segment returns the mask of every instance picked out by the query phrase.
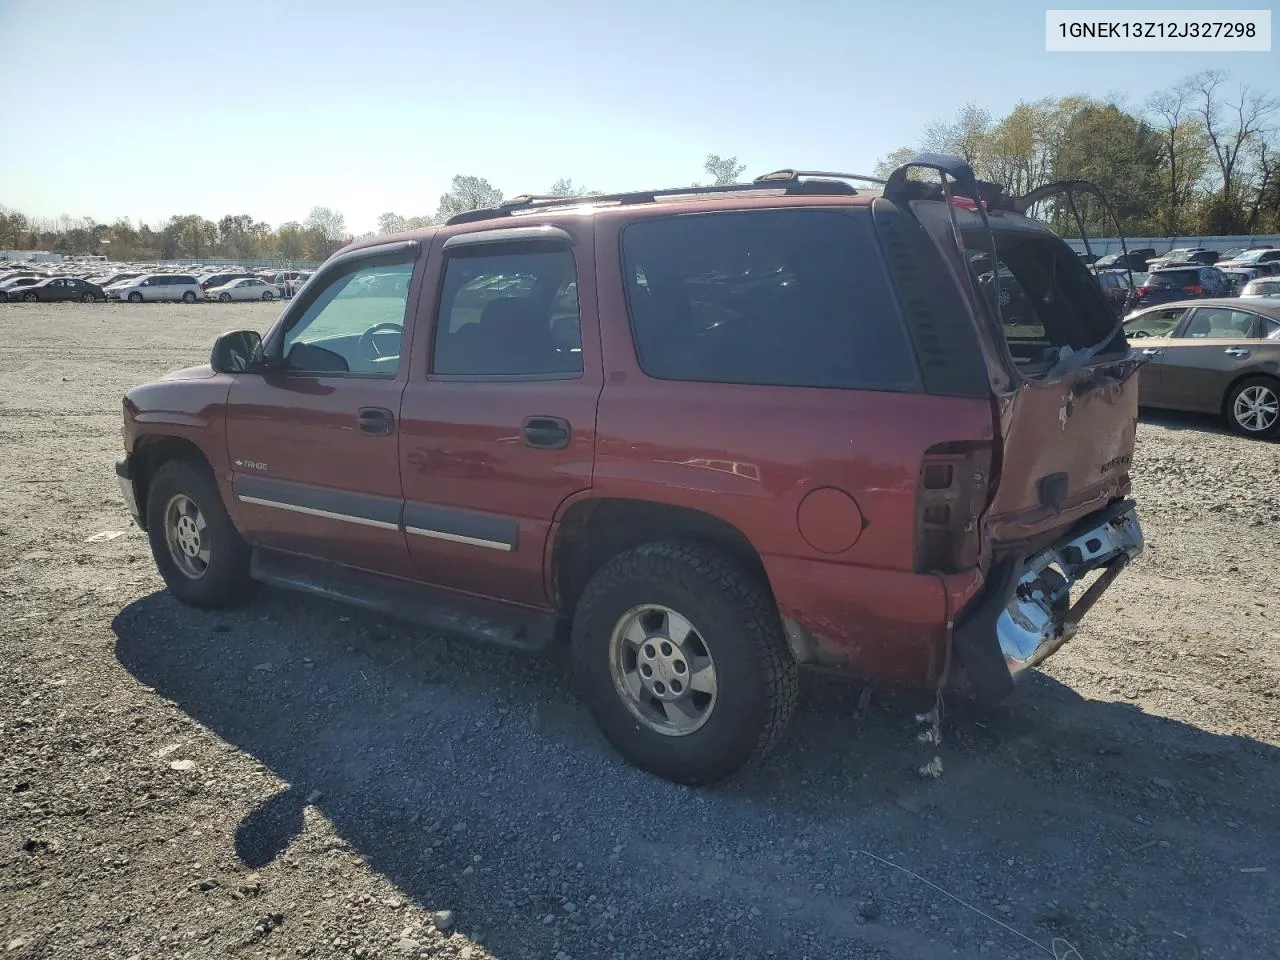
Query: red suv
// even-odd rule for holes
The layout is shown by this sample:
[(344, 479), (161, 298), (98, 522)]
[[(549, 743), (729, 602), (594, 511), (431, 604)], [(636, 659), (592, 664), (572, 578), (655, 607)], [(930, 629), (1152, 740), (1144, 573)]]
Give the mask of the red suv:
[[(569, 636), (582, 695), (611, 742), (633, 763), (677, 782), (706, 783), (728, 775), (778, 742), (793, 707), (800, 665), (832, 666), (873, 680), (938, 687), (962, 672), (972, 692), (993, 699), (1070, 637), (1083, 614), (1143, 545), (1128, 480), (1136, 425), (1138, 364), (1093, 277), (1066, 244), (951, 158), (922, 156), (883, 182), (845, 175), (781, 171), (748, 184), (572, 199), (527, 197), (435, 227), (349, 246), (326, 262), (265, 335), (241, 331), (218, 338), (209, 365), (181, 371), (126, 394), (121, 487), (172, 593), (201, 608), (242, 601), (255, 580), (335, 597), (474, 638), (529, 649)], [(986, 274), (1013, 275), (1027, 302), (1007, 325)], [(907, 176), (913, 167), (935, 169), (942, 184)], [(1102, 573), (1085, 591), (1071, 588), (1094, 570)]]

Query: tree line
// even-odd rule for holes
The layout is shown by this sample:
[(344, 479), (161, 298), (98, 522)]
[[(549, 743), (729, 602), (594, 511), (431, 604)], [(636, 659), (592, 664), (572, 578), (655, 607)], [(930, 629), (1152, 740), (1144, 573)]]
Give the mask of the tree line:
[[(1056, 180), (1085, 179), (1095, 182), (1108, 197), (1123, 233), (1135, 236), (1223, 235), (1280, 232), (1280, 98), (1235, 82), (1223, 71), (1205, 71), (1187, 78), (1131, 109), (1119, 98), (1100, 99), (1074, 96), (1018, 103), (1008, 115), (998, 119), (977, 105), (968, 104), (955, 117), (926, 125), (918, 144), (902, 147), (881, 160), (875, 173), (882, 177), (916, 152), (933, 151), (964, 157), (980, 179), (996, 183), (1009, 195), (1019, 195)], [(1109, 224), (1096, 204), (1083, 215), (1090, 234), (1106, 231)], [(1078, 234), (1073, 218), (1062, 208), (1048, 212), (1060, 233)]]
[[(347, 230), (344, 215), (330, 207), (314, 206), (304, 222), (290, 221), (274, 227), (247, 214), (227, 215), (216, 221), (194, 214), (174, 215), (158, 227), (121, 218), (112, 223), (100, 223), (90, 218), (37, 219), (0, 206), (0, 249), (39, 249), (65, 254), (102, 254), (116, 260), (199, 259), (205, 258), (323, 260), (345, 244), (358, 239), (442, 223), (458, 213), (502, 204), (505, 194), (480, 176), (456, 175), (449, 191), (440, 197), (434, 213), (410, 216), (388, 211), (378, 217), (378, 231), (355, 237)], [(708, 156), (703, 167), (714, 183), (733, 183), (745, 168), (733, 157), (724, 158), (713, 154)], [(589, 196), (599, 193), (576, 184), (569, 178), (559, 178), (551, 186), (545, 195), (563, 197)]]

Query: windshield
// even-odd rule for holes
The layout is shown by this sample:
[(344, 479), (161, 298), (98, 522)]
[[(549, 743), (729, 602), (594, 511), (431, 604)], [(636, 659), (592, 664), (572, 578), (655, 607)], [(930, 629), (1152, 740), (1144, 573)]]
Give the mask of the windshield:
[(1280, 280), (1274, 281), (1253, 281), (1246, 287), (1245, 292), (1252, 295), (1267, 296), (1273, 296), (1280, 295)]
[(1238, 260), (1243, 261), (1251, 262), (1259, 260), (1265, 250), (1249, 250), (1239, 255)]

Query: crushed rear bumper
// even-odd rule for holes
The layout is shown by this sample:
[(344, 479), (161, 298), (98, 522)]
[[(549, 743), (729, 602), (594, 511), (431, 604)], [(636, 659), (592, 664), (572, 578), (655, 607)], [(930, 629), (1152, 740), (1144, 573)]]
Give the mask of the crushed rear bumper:
[[(989, 571), (987, 586), (982, 595), (967, 609), (954, 630), (953, 644), (971, 687), (981, 700), (996, 700), (1009, 692), (1017, 676), (1048, 658), (1074, 635), (1081, 620), (1145, 545), (1134, 503), (1123, 499), (1086, 518), (1050, 546), (1031, 555), (1007, 557)], [(1102, 573), (1072, 600), (1072, 589), (1095, 570)]]

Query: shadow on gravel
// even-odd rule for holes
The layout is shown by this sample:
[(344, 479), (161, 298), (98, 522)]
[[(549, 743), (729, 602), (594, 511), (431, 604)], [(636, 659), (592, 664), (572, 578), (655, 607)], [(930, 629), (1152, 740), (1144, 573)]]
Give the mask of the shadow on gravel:
[(243, 611), (200, 614), (157, 592), (130, 605), (114, 619), (118, 660), (133, 676), (291, 785), (246, 814), (235, 832), (235, 852), (248, 868), (263, 867), (290, 845), (308, 852), (302, 809), (309, 793), (353, 851), (427, 909), (454, 909), (463, 933), (481, 932), (495, 956), (760, 956), (807, 942), (807, 956), (911, 958), (1044, 956), (1026, 942), (866, 854), (893, 859), (1042, 944), (1065, 936), (1088, 958), (1264, 956), (1278, 929), (1280, 750), (1254, 740), (1214, 734), (1119, 703), (1088, 700), (1044, 676), (1030, 678), (1008, 706), (988, 715), (957, 706), (948, 713), (941, 779), (923, 780), (914, 771), (934, 753), (917, 742), (913, 712), (929, 708), (929, 698), (877, 694), (860, 713), (856, 686), (809, 676), (795, 721), (774, 759), (715, 790), (694, 791), (658, 781), (624, 765), (603, 741), (572, 693), (566, 662), (474, 647), (314, 600), (267, 590)]

